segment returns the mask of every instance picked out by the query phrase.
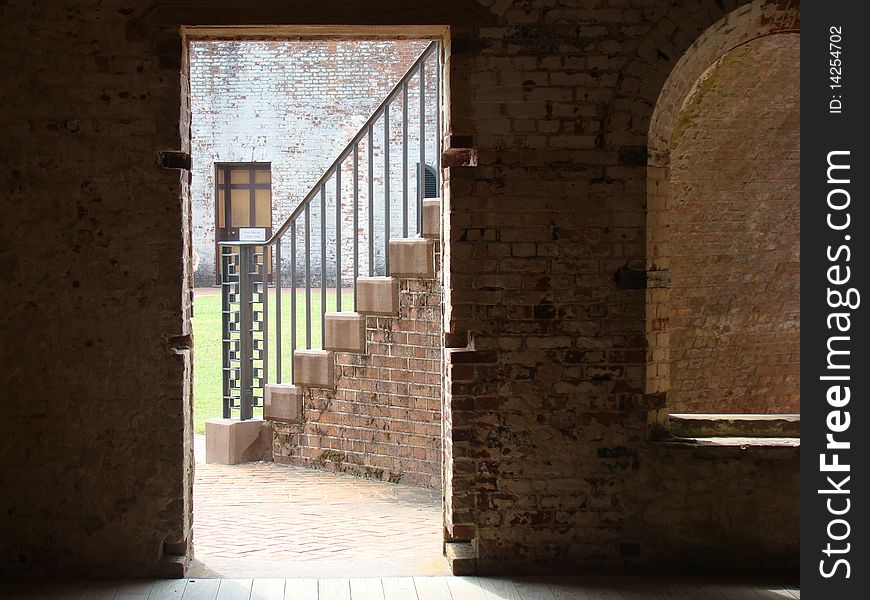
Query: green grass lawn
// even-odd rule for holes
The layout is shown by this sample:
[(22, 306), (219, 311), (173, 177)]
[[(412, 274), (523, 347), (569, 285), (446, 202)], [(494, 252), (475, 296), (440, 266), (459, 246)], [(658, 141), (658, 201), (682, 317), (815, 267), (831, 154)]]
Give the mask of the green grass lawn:
[[(221, 341), (221, 296), (217, 294), (196, 294), (194, 304), (193, 330), (194, 334), (194, 425), (196, 434), (204, 433), (204, 420), (222, 416)], [(282, 296), (282, 381), (289, 382), (291, 377), (290, 338), (291, 292), (284, 290)], [(273, 288), (269, 293), (269, 312), (268, 316), (269, 332), (268, 356), (269, 360), (269, 382), (276, 382), (276, 296)], [(312, 348), (321, 347), (320, 289), (311, 289), (312, 314)], [(297, 293), (297, 348), (305, 348), (305, 293), (300, 289)], [(342, 292), (342, 311), (353, 310), (353, 295), (351, 289)], [(335, 311), (335, 289), (326, 292), (327, 311)]]

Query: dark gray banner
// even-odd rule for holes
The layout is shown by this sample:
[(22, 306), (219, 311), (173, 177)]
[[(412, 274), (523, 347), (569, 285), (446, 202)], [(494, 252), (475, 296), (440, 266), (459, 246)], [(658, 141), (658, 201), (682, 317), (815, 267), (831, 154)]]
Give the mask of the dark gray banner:
[(845, 600), (868, 598), (870, 577), (870, 533), (868, 529), (868, 461), (870, 457), (870, 411), (868, 407), (870, 368), (867, 345), (870, 341), (870, 252), (867, 247), (870, 234), (870, 145), (867, 112), (870, 108), (870, 36), (865, 29), (866, 3), (850, 1), (804, 0), (801, 6), (801, 460), (801, 596), (809, 600)]

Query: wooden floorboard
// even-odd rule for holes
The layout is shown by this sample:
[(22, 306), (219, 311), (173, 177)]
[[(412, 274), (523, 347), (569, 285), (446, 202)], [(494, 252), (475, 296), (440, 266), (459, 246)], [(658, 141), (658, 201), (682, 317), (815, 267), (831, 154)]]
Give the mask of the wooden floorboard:
[(181, 600), (183, 596), (187, 583), (187, 579), (181, 580), (161, 580), (157, 581), (151, 591), (149, 600)]
[(351, 600), (384, 600), (384, 593), (382, 584), (380, 578), (351, 578), (350, 582)]
[(423, 576), (414, 577), (298, 579), (185, 579), (145, 581), (105, 581), (54, 583), (0, 583), (0, 599), (5, 600), (800, 600), (800, 590), (796, 587), (778, 584), (769, 585), (684, 579), (557, 577), (481, 577)]
[(426, 577), (414, 577), (414, 582), (418, 600), (440, 600), (444, 598), (451, 598), (451, 594), (445, 577), (441, 576), (430, 576)]
[(385, 600), (416, 600), (417, 596), (415, 586), (412, 578), (402, 578), (384, 577), (382, 580)]
[(451, 593), (451, 600), (488, 600), (486, 592), (482, 588), (477, 577), (467, 576), (461, 576), (459, 577), (448, 577), (446, 578), (449, 589)]
[(189, 579), (181, 600), (216, 600), (221, 581), (220, 579)]
[(319, 580), (319, 600), (351, 600), (350, 592), (349, 579), (345, 578), (338, 578), (336, 579), (323, 579)]
[(253, 579), (222, 579), (217, 596), (217, 600), (250, 600), (251, 592), (253, 583)]
[(284, 600), (307, 600), (311, 598), (318, 598), (318, 593), (319, 583), (317, 579), (312, 579), (306, 578), (304, 579), (287, 579), (285, 585)]
[(285, 584), (285, 579), (255, 579), (252, 586), (250, 600), (284, 600)]
[(479, 577), (480, 585), (488, 594), (488, 598), (503, 600), (522, 600), (513, 583), (510, 579), (497, 577)]

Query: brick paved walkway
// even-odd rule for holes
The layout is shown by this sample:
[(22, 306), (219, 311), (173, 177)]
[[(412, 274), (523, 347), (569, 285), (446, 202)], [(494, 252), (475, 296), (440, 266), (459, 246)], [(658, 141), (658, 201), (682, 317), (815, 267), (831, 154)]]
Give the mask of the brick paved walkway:
[(441, 553), (441, 502), (438, 493), (429, 490), (271, 463), (251, 463), (231, 466), (206, 464), (197, 462), (194, 492), (194, 575), (219, 575), (231, 577), (278, 576), (384, 576), (442, 574), (449, 572)]

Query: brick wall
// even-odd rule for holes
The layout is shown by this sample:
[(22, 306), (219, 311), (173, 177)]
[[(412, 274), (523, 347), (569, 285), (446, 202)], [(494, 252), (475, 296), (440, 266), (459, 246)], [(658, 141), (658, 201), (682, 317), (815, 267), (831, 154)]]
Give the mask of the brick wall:
[[(9, 0), (1, 7), (6, 70), (2, 181), (9, 211), (0, 223), (0, 327), (13, 342), (0, 347), (4, 365), (0, 454), (5, 479), (16, 483), (0, 487), (0, 574), (12, 576), (131, 576), (159, 573), (165, 542), (181, 541), (190, 530), (189, 313), (190, 215), (185, 186), (190, 173), (161, 168), (154, 155), (162, 149), (187, 150), (189, 117), (180, 24), (301, 24), (450, 25), (447, 132), (449, 145), (476, 148), (476, 167), (448, 166), (444, 252), (445, 336), (454, 347), (445, 361), (445, 527), (453, 540), (476, 540), (480, 571), (680, 569), (796, 569), (798, 558), (797, 448), (705, 449), (665, 446), (650, 439), (648, 417), (658, 401), (646, 394), (646, 291), (615, 287), (616, 269), (646, 265), (647, 150), (657, 150), (669, 97), (679, 106), (693, 81), (738, 38), (797, 28), (797, 2), (557, 0), (382, 0), (380, 11), (345, 2), (182, 5), (159, 3), (144, 9), (118, 0), (84, 0), (77, 5)], [(686, 57), (697, 57), (698, 71), (678, 69)]]
[(799, 34), (785, 34), (756, 39), (726, 54), (704, 77), (681, 111), (671, 143), (670, 198), (671, 314), (669, 406), (672, 412), (799, 413), (799, 339), (800, 335), (799, 294), (800, 223), (799, 204), (800, 163)]
[[(273, 226), (282, 224), (429, 42), (424, 40), (299, 40), (290, 42), (264, 41), (192, 41), (190, 59), (191, 103), (193, 242), (200, 259), (194, 276), (196, 285), (215, 285), (215, 213), (214, 162), (271, 162)], [(383, 275), (383, 238), (384, 208), (383, 125), (380, 121), (374, 138), (375, 268)], [(393, 106), (390, 134), (393, 155), (390, 172), (393, 201), (391, 210), (393, 229), (402, 222), (400, 197), (402, 169), (399, 147), (402, 137), (400, 102)], [(409, 194), (416, 199), (416, 164), (419, 159), (419, 84), (416, 78), (409, 84)], [(342, 171), (342, 222), (344, 257), (352, 253), (352, 162), (348, 159)], [(335, 219), (334, 179), (327, 185), (327, 248), (328, 280), (334, 283)], [(427, 162), (434, 161), (435, 95), (430, 92), (427, 96)], [(360, 186), (360, 244), (368, 244), (368, 187)], [(368, 172), (368, 141), (360, 145), (359, 173)], [(320, 253), (312, 253), (313, 285), (320, 284)], [(434, 58), (428, 61), (427, 90), (435, 90)], [(349, 282), (353, 271), (350, 261), (344, 260), (343, 281)], [(310, 242), (312, 248), (320, 248), (320, 232), (315, 227)], [(319, 224), (319, 202), (314, 203), (311, 223)], [(368, 269), (368, 254), (362, 252), (364, 274)], [(411, 223), (416, 221), (415, 203), (411, 201)], [(299, 245), (305, 244), (299, 228)]]
[(274, 461), (344, 472), (360, 476), (434, 488), (440, 487), (442, 463), (441, 391), (441, 287), (439, 280), (402, 279), (400, 283), (400, 317), (367, 317), (367, 345), (365, 354), (336, 353), (336, 391), (305, 390), (302, 425), (274, 423), (275, 440), (273, 448)]

